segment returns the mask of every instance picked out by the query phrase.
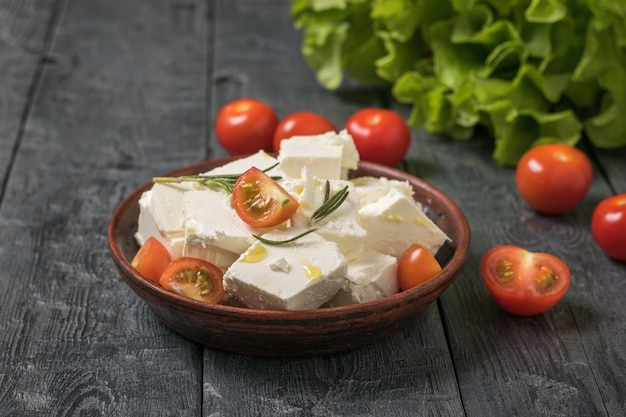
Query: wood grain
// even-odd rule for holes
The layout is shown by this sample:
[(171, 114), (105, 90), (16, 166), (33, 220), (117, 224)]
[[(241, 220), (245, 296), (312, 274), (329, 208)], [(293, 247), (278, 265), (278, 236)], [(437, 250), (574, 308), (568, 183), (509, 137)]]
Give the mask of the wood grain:
[[(536, 214), (521, 201), (514, 188), (514, 170), (496, 166), (491, 159), (492, 140), (480, 132), (467, 142), (455, 142), (414, 128), (410, 153), (402, 167), (443, 190), (459, 204), (470, 222), (472, 237), (469, 259), (452, 287), (408, 329), (380, 343), (346, 353), (294, 359), (261, 359), (220, 352), (193, 343), (169, 331), (120, 279), (109, 256), (105, 233), (111, 213), (125, 195), (152, 177), (203, 159), (227, 155), (214, 136), (212, 124), (218, 108), (235, 97), (252, 96), (272, 104), (281, 116), (303, 108), (324, 114), (339, 126), (360, 107), (389, 105), (406, 116), (410, 108), (392, 103), (385, 93), (349, 82), (333, 93), (319, 87), (300, 54), (300, 37), (289, 16), (290, 1), (112, 0), (0, 0), (0, 266), (0, 415), (213, 416), (603, 416), (616, 417), (626, 415), (626, 307), (626, 264), (609, 260), (594, 243), (587, 227), (595, 204), (608, 195), (626, 192), (626, 149), (610, 150), (586, 149), (594, 159), (596, 176), (590, 194), (574, 211), (555, 218)], [(481, 281), (479, 262), (486, 249), (505, 242), (560, 255), (572, 269), (572, 284), (564, 300), (543, 316), (527, 318), (510, 317), (495, 305)]]
[[(213, 119), (218, 110), (228, 102), (240, 97), (254, 97), (271, 105), (281, 118), (295, 111), (306, 110), (324, 114), (340, 129), (351, 114), (361, 107), (382, 105), (381, 96), (374, 90), (347, 83), (337, 92), (329, 92), (317, 84), (300, 51), (301, 34), (294, 29), (289, 13), (291, 1), (275, 0), (260, 2), (253, 0), (236, 0), (225, 2), (216, 2), (216, 42), (215, 47), (212, 110)], [(211, 157), (227, 156), (211, 130)]]
[[(616, 399), (624, 397), (624, 352), (619, 348), (611, 348), (626, 341), (626, 314), (621, 306), (626, 276), (624, 265), (608, 260), (594, 244), (589, 231), (590, 215), (600, 195), (608, 195), (610, 191), (605, 179), (598, 175), (586, 200), (571, 212), (560, 216), (544, 216), (536, 213), (521, 200), (515, 189), (514, 170), (496, 166), (490, 158), (491, 140), (487, 137), (477, 137), (468, 142), (450, 143), (449, 139), (419, 136), (409, 157), (409, 170), (441, 188), (458, 202), (468, 218), (473, 233), (469, 259), (457, 280), (441, 299), (452, 356), (466, 413), (470, 415), (556, 415), (583, 416), (622, 415), (625, 403)], [(490, 248), (499, 244), (513, 244), (532, 250), (552, 253), (564, 259), (572, 271), (572, 284), (564, 300), (552, 310), (538, 317), (518, 318), (501, 311), (491, 299), (480, 278), (480, 258)]]
[[(46, 50), (49, 46), (47, 36), (57, 10), (56, 1), (52, 0), (44, 0), (37, 2), (28, 0), (20, 2), (8, 0), (0, 0), (0, 172), (1, 178), (6, 178), (7, 172), (19, 145), (22, 132), (23, 119), (28, 116), (40, 75), (42, 63), (45, 59)], [(0, 181), (0, 198), (3, 191), (3, 183)]]
[(64, 4), (32, 110), (25, 122), (24, 131), (0, 212), (0, 241), (16, 243), (0, 250), (1, 278), (2, 333), (12, 336), (2, 338), (0, 349), (5, 353), (0, 361), (0, 415), (199, 415), (201, 407), (201, 348), (167, 330), (119, 278), (108, 252), (105, 230), (113, 209), (130, 190), (154, 175), (203, 158), (206, 145), (206, 72), (208, 26), (206, 5), (202, 2), (143, 1), (135, 2), (102, 0)]
[[(336, 356), (288, 361), (251, 361), (245, 358), (237, 358), (236, 362), (223, 369), (223, 359), (214, 360), (215, 352), (209, 351), (205, 354), (205, 378), (210, 390), (205, 399), (211, 413), (230, 416), (261, 415), (458, 415), (461, 409), (440, 319), (436, 310), (397, 338), (348, 354), (345, 360), (358, 363), (347, 376), (338, 366)], [(216, 13), (217, 35), (215, 62), (216, 80), (214, 110), (230, 99), (250, 95), (269, 102), (283, 116), (291, 111), (306, 109), (324, 114), (340, 127), (353, 112), (364, 106), (381, 106), (383, 98), (378, 91), (348, 84), (335, 94), (322, 89), (304, 62), (300, 52), (300, 34), (295, 31), (288, 14), (290, 1), (265, 2), (262, 9), (253, 1), (219, 2)], [(233, 383), (224, 376), (233, 366), (245, 368), (235, 372), (243, 378), (243, 383)], [(328, 375), (323, 393), (318, 392), (320, 382), (308, 376), (321, 372)], [(264, 404), (260, 399), (270, 393), (258, 393), (259, 389), (278, 393), (281, 399)], [(283, 371), (280, 378), (266, 375), (275, 367), (289, 369), (288, 373)], [(253, 372), (265, 381), (260, 388), (256, 379), (246, 380), (248, 372)], [(234, 21), (248, 29), (244, 37), (237, 33)], [(246, 390), (247, 401), (238, 402), (242, 389)], [(372, 354), (377, 371), (371, 374)], [(228, 83), (219, 75), (228, 73)], [(423, 359), (432, 365), (423, 365)]]

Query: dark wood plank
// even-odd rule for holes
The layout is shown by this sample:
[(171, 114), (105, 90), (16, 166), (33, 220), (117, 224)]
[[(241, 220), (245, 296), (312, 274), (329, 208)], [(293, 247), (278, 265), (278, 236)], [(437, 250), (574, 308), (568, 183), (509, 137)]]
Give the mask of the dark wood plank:
[(56, 4), (56, 0), (35, 1), (27, 0), (19, 2), (8, 0), (0, 0), (0, 156), (0, 198), (2, 194), (3, 181), (18, 145), (22, 121), (29, 109), (30, 97), (34, 91), (41, 62), (46, 48), (46, 34), (54, 19)]
[(612, 191), (616, 194), (626, 193), (626, 147), (615, 149), (593, 149), (593, 154), (598, 160), (600, 165), (602, 166), (603, 174), (606, 175), (611, 186)]
[[(488, 137), (477, 137), (468, 142), (456, 142), (419, 133), (409, 156), (409, 170), (438, 186), (456, 200), (467, 215), (472, 233), (472, 243), (468, 261), (456, 282), (440, 299), (456, 372), (467, 415), (513, 415), (520, 416), (553, 415), (584, 416), (623, 415), (626, 377), (623, 365), (626, 358), (622, 348), (626, 337), (626, 312), (623, 307), (623, 289), (626, 278), (626, 266), (610, 261), (594, 245), (589, 230), (590, 215), (599, 196), (610, 192), (604, 179), (598, 175), (588, 196), (580, 206), (563, 216), (550, 217), (537, 214), (526, 206), (516, 192), (513, 169), (497, 167), (490, 158), (492, 143)], [(572, 284), (564, 300), (547, 314), (532, 318), (517, 318), (501, 311), (491, 299), (480, 278), (480, 259), (489, 248), (499, 244), (515, 244), (533, 251), (551, 252), (564, 259), (572, 271)]]
[(252, 358), (214, 352), (206, 355), (205, 366), (208, 386), (206, 415), (243, 416), (255, 415), (264, 416), (288, 415), (299, 416), (442, 416), (456, 416), (464, 414), (454, 380), (451, 376), (451, 367), (437, 308), (434, 303), (416, 321), (411, 327), (385, 341), (350, 352), (309, 358), (281, 359)]
[[(351, 114), (361, 107), (382, 105), (381, 96), (367, 87), (346, 83), (338, 92), (329, 92), (318, 85), (300, 53), (300, 33), (295, 30), (289, 14), (291, 1), (275, 0), (259, 2), (252, 0), (236, 0), (225, 2), (216, 2), (216, 36), (217, 40), (214, 67), (212, 112), (214, 116), (224, 104), (241, 97), (254, 97), (271, 105), (281, 118), (298, 110), (309, 110), (326, 116), (340, 129)], [(213, 126), (211, 126), (211, 157), (218, 157), (226, 155), (215, 137)]]
[[(463, 413), (439, 312), (434, 303), (415, 324), (395, 337), (372, 346), (343, 354), (297, 359), (262, 359), (245, 357), (207, 350), (205, 354), (205, 401), (206, 415), (250, 416), (291, 415), (298, 416), (331, 415), (337, 416), (372, 415), (414, 416), (459, 415)], [(316, 82), (300, 53), (300, 34), (294, 30), (289, 14), (290, 1), (259, 2), (249, 1), (218, 2), (216, 14), (215, 96), (214, 111), (226, 102), (240, 96), (251, 96), (264, 100), (276, 108), (281, 117), (295, 110), (311, 110), (327, 116), (340, 128), (352, 112), (364, 106), (382, 106), (384, 102), (379, 92), (348, 83), (338, 92), (326, 92)], [(224, 152), (216, 145), (214, 156)]]
[(206, 148), (206, 79), (209, 32), (208, 11), (204, 1), (160, 1), (92, 0), (65, 3), (32, 111), (29, 116), (0, 211), (0, 326), (0, 415), (154, 415), (199, 416), (202, 396), (201, 362), (203, 349), (165, 328), (138, 297), (122, 282), (110, 259), (106, 239), (106, 226), (115, 207), (130, 190), (159, 173), (202, 159)]

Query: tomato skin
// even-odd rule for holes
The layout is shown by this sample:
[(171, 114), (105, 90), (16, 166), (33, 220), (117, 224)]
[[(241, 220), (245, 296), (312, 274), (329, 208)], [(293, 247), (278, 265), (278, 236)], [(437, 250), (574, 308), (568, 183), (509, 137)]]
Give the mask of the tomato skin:
[(271, 151), (274, 132), (279, 122), (278, 115), (272, 107), (261, 101), (251, 98), (242, 98), (226, 104), (217, 114), (215, 121), (215, 132), (218, 140), (224, 149), (232, 155), (237, 155), (253, 153), (259, 150)]
[(279, 152), (280, 148), (280, 141), (296, 136), (323, 134), (330, 131), (337, 132), (336, 128), (332, 122), (326, 118), (313, 112), (305, 111), (298, 111), (290, 114), (281, 120), (276, 129), (273, 138), (273, 148), (275, 152)]
[(440, 265), (433, 255), (425, 248), (419, 244), (412, 244), (401, 256), (398, 261), (398, 284), (401, 290), (407, 290), (424, 283), (435, 277), (442, 269)]
[(265, 228), (275, 226), (289, 219), (296, 211), (299, 206), (298, 202), (274, 180), (256, 167), (252, 167), (242, 174), (236, 181), (232, 195), (232, 202), (234, 210), (244, 222), (255, 228)]
[(484, 283), (495, 301), (502, 309), (512, 314), (522, 316), (528, 316), (540, 314), (550, 309), (562, 299), (569, 287), (571, 276), (570, 270), (564, 262), (556, 256), (546, 253), (533, 253), (519, 247), (510, 245), (500, 245), (489, 250), (483, 257), (481, 261), (481, 270)]
[(135, 268), (139, 274), (153, 282), (158, 283), (162, 272), (171, 261), (171, 255), (168, 249), (157, 238), (150, 236), (139, 249), (131, 262), (131, 266)]
[(526, 203), (538, 212), (554, 215), (564, 213), (574, 208), (586, 195), (592, 183), (593, 177), (593, 167), (585, 153), (574, 147), (563, 143), (555, 143), (538, 146), (530, 149), (521, 158), (516, 169), (516, 183), (519, 194)]
[(164, 270), (159, 280), (160, 285), (167, 290), (192, 299), (209, 303), (217, 303), (221, 301), (224, 295), (223, 282), (223, 273), (218, 267), (207, 261), (200, 259), (188, 257), (181, 257), (172, 261)]
[(591, 220), (591, 227), (592, 235), (597, 244), (608, 256), (621, 261), (626, 261), (626, 193), (609, 197), (601, 201), (594, 209)]
[(390, 166), (394, 166), (400, 163), (408, 151), (411, 141), (411, 132), (409, 126), (403, 118), (392, 110), (375, 108), (365, 108), (353, 114), (345, 123), (345, 128), (352, 137), (359, 152), (361, 159)]

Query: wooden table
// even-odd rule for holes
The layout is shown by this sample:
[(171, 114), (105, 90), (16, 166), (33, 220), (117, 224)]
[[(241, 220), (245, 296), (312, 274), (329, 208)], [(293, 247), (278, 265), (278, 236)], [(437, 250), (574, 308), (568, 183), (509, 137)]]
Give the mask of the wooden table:
[[(383, 342), (347, 353), (298, 359), (259, 359), (204, 348), (169, 331), (119, 277), (108, 252), (106, 230), (111, 214), (126, 194), (153, 176), (198, 161), (227, 155), (215, 141), (212, 122), (215, 112), (229, 100), (250, 95), (272, 104), (282, 116), (301, 108), (319, 112), (341, 125), (353, 111), (366, 106), (390, 106), (407, 116), (409, 109), (395, 104), (382, 92), (349, 85), (333, 93), (320, 88), (300, 55), (300, 35), (292, 26), (289, 1), (111, 0), (0, 0), (0, 353), (0, 415), (5, 416), (464, 416), (626, 416), (626, 264), (609, 260), (592, 240), (588, 227), (593, 207), (604, 197), (626, 190), (626, 150), (603, 151), (587, 149), (595, 162), (595, 181), (585, 201), (571, 212), (555, 218), (536, 214), (521, 201), (514, 187), (514, 170), (495, 166), (490, 155), (494, 141), (485, 136), (458, 143), (413, 129), (413, 143), (403, 168), (446, 191), (465, 211), (473, 234), (469, 258), (453, 286), (406, 330)], [(529, 318), (513, 317), (497, 308), (482, 283), (479, 268), (480, 257), (494, 244), (518, 244), (531, 250), (551, 252), (567, 260), (574, 277), (564, 300), (546, 314)]]

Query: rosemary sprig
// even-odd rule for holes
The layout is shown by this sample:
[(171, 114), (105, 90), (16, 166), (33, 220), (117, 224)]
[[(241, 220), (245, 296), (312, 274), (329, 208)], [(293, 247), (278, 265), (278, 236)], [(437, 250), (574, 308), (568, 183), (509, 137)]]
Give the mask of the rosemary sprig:
[(307, 230), (300, 234), (289, 239), (283, 240), (271, 240), (263, 237), (259, 235), (255, 235), (253, 234), (252, 236), (263, 243), (270, 245), (280, 245), (290, 243), (299, 239), (317, 230), (317, 228), (313, 228)]
[(310, 221), (314, 224), (320, 221), (329, 215), (337, 209), (346, 199), (348, 195), (348, 187), (347, 185), (342, 189), (336, 193), (330, 196), (330, 185), (327, 179), (326, 184), (325, 198), (323, 203), (313, 214)]
[[(222, 189), (228, 193), (232, 193), (237, 180), (242, 174), (219, 174), (217, 175), (190, 175), (175, 177), (154, 177), (152, 182), (159, 183), (179, 183), (187, 181), (188, 182), (197, 182), (208, 187), (214, 187)], [(264, 173), (266, 173), (278, 165), (277, 163), (263, 170)], [(279, 180), (283, 177), (277, 176), (270, 176), (274, 180)]]
[[(348, 195), (348, 187), (347, 185), (342, 189), (330, 197), (330, 184), (327, 179), (325, 186), (325, 190), (324, 201), (320, 207), (314, 212), (311, 218), (311, 222), (314, 224), (326, 217), (334, 211), (344, 202)], [(285, 240), (270, 240), (258, 235), (253, 235), (253, 237), (266, 244), (271, 245), (280, 245), (293, 242), (317, 230), (317, 228), (311, 228), (296, 236)]]

